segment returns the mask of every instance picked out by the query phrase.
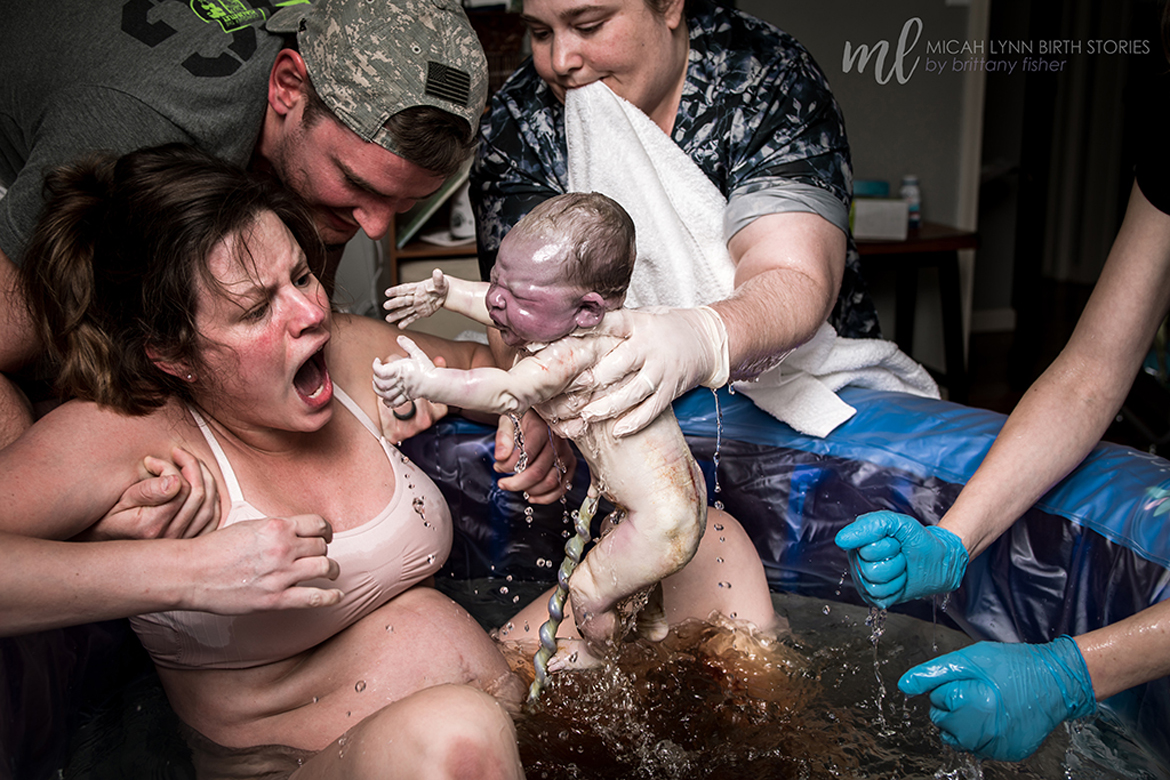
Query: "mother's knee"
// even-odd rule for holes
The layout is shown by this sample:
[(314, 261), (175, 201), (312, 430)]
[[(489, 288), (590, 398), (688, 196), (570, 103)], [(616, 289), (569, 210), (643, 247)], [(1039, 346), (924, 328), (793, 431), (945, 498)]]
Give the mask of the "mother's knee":
[[(411, 695), (369, 718), (363, 725), (361, 740), (368, 758), (386, 767), (384, 760), (405, 771), (400, 776), (407, 777), (487, 779), (522, 777), (515, 728), (505, 709), (491, 696), (470, 686), (449, 684), (428, 688)], [(380, 745), (393, 749), (393, 755), (377, 756)]]

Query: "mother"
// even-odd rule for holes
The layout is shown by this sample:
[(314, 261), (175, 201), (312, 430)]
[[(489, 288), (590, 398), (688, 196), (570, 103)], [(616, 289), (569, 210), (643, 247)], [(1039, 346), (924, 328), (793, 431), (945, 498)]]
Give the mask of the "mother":
[[(750, 378), (811, 337), (828, 317), (842, 337), (878, 336), (876, 313), (862, 286), (848, 228), (851, 172), (843, 120), (826, 82), (810, 55), (792, 38), (753, 17), (700, 0), (659, 0), (524, 0), (523, 15), (531, 35), (533, 56), (492, 99), (490, 112), (481, 123), (481, 143), (471, 190), (476, 211), (481, 269), (485, 279), (504, 235), (533, 205), (568, 189), (563, 102), (567, 91), (600, 80), (647, 115), (688, 155), (728, 199), (723, 233), (736, 268), (734, 295), (711, 304), (726, 326), (732, 380)], [(719, 345), (679, 335), (690, 332), (685, 309), (645, 318), (642, 327), (593, 372), (602, 386), (636, 369), (646, 381), (632, 382), (586, 409), (600, 417), (632, 411), (626, 427), (635, 429), (655, 418), (674, 398), (703, 382), (718, 359)]]
[[(224, 522), (319, 513), (334, 527), (329, 554), (341, 566), (338, 580), (309, 581), (344, 593), (338, 606), (230, 617), (182, 610), (137, 617), (135, 627), (153, 659), (173, 708), (186, 726), (200, 777), (522, 777), (511, 719), (491, 692), (507, 700), (522, 693), (492, 641), (462, 609), (426, 585), (449, 551), (452, 531), (446, 507), (434, 484), (386, 441), (379, 423), (380, 407), (369, 380), (369, 365), (394, 342), (392, 330), (373, 320), (332, 314), (315, 275), (324, 255), (308, 213), (287, 194), (191, 149), (171, 146), (63, 168), (51, 177), (51, 198), (25, 262), (34, 317), (62, 365), (61, 389), (76, 399), (52, 411), (0, 455), (4, 497), (0, 530), (57, 539), (73, 537), (101, 517), (139, 476), (140, 463), (182, 447), (209, 465), (220, 491)], [(453, 365), (468, 367), (491, 359), (482, 346), (429, 343)], [(320, 536), (310, 539), (318, 578), (331, 573)]]

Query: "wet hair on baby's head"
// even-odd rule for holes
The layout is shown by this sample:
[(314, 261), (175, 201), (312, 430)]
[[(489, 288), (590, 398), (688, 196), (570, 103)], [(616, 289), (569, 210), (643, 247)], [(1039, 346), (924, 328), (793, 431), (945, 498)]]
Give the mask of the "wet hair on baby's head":
[(636, 259), (635, 228), (631, 217), (619, 203), (599, 192), (562, 194), (542, 202), (520, 220), (512, 230), (521, 236), (562, 240), (567, 235), (571, 241), (565, 282), (596, 292), (608, 301), (623, 296), (628, 288)]

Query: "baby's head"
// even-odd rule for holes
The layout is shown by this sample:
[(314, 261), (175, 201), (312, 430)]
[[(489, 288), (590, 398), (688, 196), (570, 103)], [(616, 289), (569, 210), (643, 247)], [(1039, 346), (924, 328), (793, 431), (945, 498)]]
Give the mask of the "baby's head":
[(569, 193), (544, 201), (518, 222), (501, 243), (486, 299), (490, 315), (508, 345), (517, 346), (531, 342), (550, 342), (599, 323), (606, 312), (622, 307), (636, 257), (634, 224), (621, 205), (600, 193)]

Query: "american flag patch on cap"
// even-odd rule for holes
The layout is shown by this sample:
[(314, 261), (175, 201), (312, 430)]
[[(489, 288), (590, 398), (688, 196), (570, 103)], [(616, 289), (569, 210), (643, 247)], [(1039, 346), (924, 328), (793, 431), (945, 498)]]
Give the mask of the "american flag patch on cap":
[(463, 106), (467, 106), (470, 96), (471, 77), (467, 72), (432, 61), (428, 61), (424, 92), (428, 95), (440, 98)]

